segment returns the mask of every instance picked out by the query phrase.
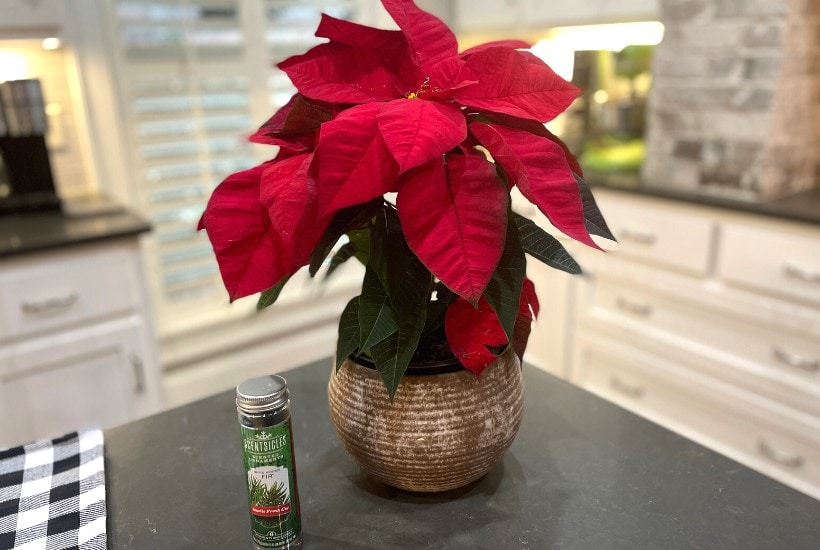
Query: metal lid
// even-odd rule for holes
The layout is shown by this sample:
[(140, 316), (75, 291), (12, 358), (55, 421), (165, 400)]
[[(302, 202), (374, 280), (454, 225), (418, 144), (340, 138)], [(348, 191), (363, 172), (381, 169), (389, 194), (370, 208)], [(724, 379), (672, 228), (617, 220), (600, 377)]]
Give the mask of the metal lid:
[(236, 404), (238, 408), (251, 413), (275, 410), (285, 405), (289, 399), (289, 394), (286, 381), (283, 377), (276, 375), (267, 375), (246, 380), (238, 385), (236, 391)]

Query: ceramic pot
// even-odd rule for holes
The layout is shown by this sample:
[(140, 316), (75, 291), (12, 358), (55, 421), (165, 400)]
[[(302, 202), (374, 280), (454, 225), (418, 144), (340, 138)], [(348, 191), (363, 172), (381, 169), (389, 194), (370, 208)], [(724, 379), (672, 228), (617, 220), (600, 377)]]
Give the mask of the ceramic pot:
[(345, 361), (340, 369), (331, 375), (328, 387), (330, 416), (344, 446), (362, 468), (375, 478), (389, 485), (410, 491), (437, 492), (461, 487), (484, 476), (503, 456), (517, 434), (522, 416), (522, 381), (520, 363), (510, 347), (478, 377), (454, 363), (445, 364), (451, 372), (430, 374), (441, 366), (429, 365), (411, 365), (403, 377), (392, 404), (377, 370), (351, 360)]

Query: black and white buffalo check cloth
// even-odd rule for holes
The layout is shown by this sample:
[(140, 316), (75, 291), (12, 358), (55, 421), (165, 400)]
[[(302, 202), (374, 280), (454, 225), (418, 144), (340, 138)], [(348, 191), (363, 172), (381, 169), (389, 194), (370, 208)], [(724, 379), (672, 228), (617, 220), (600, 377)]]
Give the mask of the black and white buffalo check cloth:
[(106, 548), (106, 518), (103, 451), (103, 434), (99, 429), (70, 433), (57, 439), (40, 441), (23, 446), (0, 451), (0, 550), (12, 549), (29, 550), (89, 550)]

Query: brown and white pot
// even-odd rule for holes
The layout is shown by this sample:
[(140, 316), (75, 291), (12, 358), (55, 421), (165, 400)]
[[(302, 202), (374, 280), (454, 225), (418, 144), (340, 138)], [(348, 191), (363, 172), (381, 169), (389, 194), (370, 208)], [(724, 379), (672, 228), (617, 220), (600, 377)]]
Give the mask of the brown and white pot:
[(330, 416), (344, 446), (362, 468), (375, 478), (389, 485), (410, 491), (437, 492), (461, 487), (482, 477), (501, 459), (515, 438), (522, 418), (522, 381), (520, 363), (512, 348), (508, 349), (477, 378), (473, 373), (450, 363), (442, 368), (455, 372), (435, 373), (442, 365), (411, 365), (402, 379), (392, 404), (378, 372), (374, 369), (349, 359), (331, 376), (328, 387)]

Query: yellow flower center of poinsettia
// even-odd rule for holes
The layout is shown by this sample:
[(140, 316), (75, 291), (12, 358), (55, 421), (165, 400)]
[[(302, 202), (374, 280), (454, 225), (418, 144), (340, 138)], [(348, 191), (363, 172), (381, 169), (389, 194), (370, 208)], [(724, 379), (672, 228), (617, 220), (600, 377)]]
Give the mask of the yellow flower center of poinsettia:
[(409, 92), (405, 97), (407, 99), (418, 99), (421, 94), (425, 93), (430, 91), (430, 84), (429, 82), (430, 78), (426, 77), (425, 81), (421, 85), (417, 91), (413, 92)]

